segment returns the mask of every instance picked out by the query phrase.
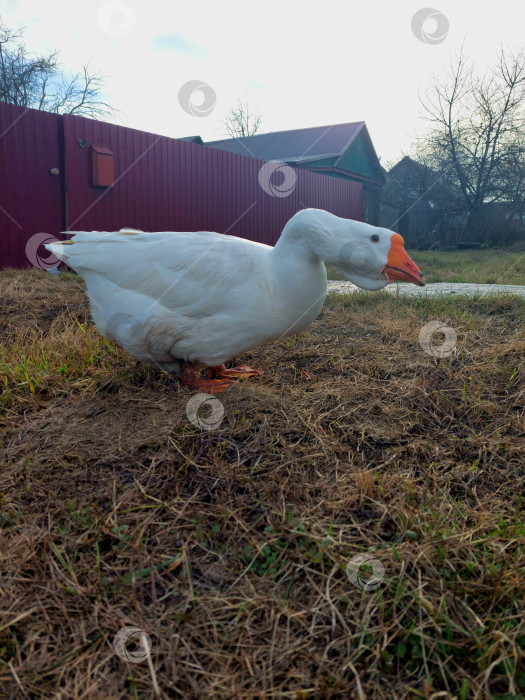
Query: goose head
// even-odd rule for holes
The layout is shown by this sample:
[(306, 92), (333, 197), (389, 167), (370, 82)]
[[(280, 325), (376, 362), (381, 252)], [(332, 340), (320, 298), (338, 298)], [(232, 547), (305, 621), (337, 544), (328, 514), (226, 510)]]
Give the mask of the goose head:
[(406, 252), (403, 239), (401, 235), (388, 229), (373, 226), (362, 222), (341, 218), (323, 210), (313, 209), (305, 209), (294, 215), (283, 232), (298, 243), (300, 241), (310, 255), (336, 267), (346, 279), (363, 289), (372, 291), (380, 290), (393, 281), (406, 281), (422, 287), (426, 284), (423, 274)]
[[(351, 232), (350, 240), (342, 245), (333, 264), (349, 281), (366, 290), (378, 290), (395, 281), (403, 281), (412, 283), (418, 286), (422, 286), (426, 284), (423, 274), (407, 253), (404, 246), (404, 240), (400, 234), (383, 228), (362, 224), (365, 228), (358, 226), (350, 226)], [(350, 222), (355, 225), (362, 222)]]

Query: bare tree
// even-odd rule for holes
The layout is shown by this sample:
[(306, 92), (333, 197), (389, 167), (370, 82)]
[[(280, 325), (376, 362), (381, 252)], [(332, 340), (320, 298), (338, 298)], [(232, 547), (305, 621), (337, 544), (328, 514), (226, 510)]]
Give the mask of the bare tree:
[(225, 116), (222, 122), (228, 135), (233, 138), (239, 138), (256, 134), (258, 132), (262, 122), (262, 117), (260, 113), (255, 111), (251, 111), (246, 94), (243, 100), (238, 97), (236, 102)]
[(426, 141), (426, 149), (433, 168), (454, 181), (469, 212), (469, 229), (483, 233), (484, 208), (489, 204), (497, 202), (512, 203), (518, 194), (515, 187), (515, 172), (525, 167), (522, 131), (525, 126), (525, 52), (510, 53), (502, 49), (495, 67), (481, 75), (477, 74), (472, 63), (467, 62), (462, 52), (451, 63), (449, 72), (443, 79), (435, 77), (430, 91), (422, 101), (425, 114), (431, 125)]
[(53, 51), (44, 56), (36, 56), (31, 54), (22, 40), (23, 35), (22, 30), (11, 30), (5, 26), (0, 17), (0, 102), (63, 114), (72, 114), (88, 116), (94, 118), (106, 117), (115, 113), (115, 109), (99, 98), (104, 79), (99, 74), (90, 72), (89, 65), (83, 66), (81, 70), (68, 78), (59, 67), (59, 52)]

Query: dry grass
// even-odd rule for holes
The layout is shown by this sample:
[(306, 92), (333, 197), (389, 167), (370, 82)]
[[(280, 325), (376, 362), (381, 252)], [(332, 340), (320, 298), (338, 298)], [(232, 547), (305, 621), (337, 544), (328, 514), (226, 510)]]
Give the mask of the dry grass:
[[(156, 370), (140, 364), (97, 333), (90, 321), (80, 281), (72, 275), (57, 279), (44, 273), (7, 271), (0, 276), (2, 409), (0, 575), (0, 697), (11, 698), (436, 698), (522, 698), (525, 691), (524, 526), (521, 497), (525, 465), (524, 304), (516, 298), (419, 300), (380, 294), (329, 299), (322, 315), (308, 333), (263, 346), (241, 359), (266, 373), (219, 395), (226, 411), (220, 428), (200, 431), (185, 417), (190, 393)], [(454, 327), (458, 335), (457, 353), (439, 362), (423, 353), (417, 341), (421, 324), (437, 318)], [(140, 664), (125, 663), (112, 650), (116, 631), (128, 624), (140, 626), (152, 637), (152, 655)], [(349, 560), (364, 551), (384, 564), (385, 577), (377, 589), (362, 591), (351, 584), (345, 570)]]

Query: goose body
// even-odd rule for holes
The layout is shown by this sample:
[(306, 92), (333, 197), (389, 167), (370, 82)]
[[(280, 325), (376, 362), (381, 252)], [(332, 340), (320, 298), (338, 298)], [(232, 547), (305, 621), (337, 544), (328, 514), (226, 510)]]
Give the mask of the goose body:
[[(301, 210), (289, 221), (275, 247), (213, 232), (167, 232), (145, 233), (129, 229), (113, 232), (75, 232), (71, 240), (46, 246), (85, 279), (94, 324), (102, 334), (117, 342), (137, 359), (154, 364), (180, 377), (190, 386), (212, 391), (227, 388), (233, 381), (233, 374), (224, 374), (224, 362), (268, 341), (297, 333), (312, 323), (321, 311), (327, 292), (325, 261), (336, 265), (347, 278), (364, 288), (379, 289), (392, 281), (385, 272), (391, 253), (393, 236), (402, 237), (387, 230), (340, 218), (321, 210)], [(410, 274), (416, 284), (425, 284), (422, 275), (403, 250), (403, 264), (411, 263)], [(198, 380), (195, 368), (220, 368), (206, 380)], [(238, 368), (236, 375), (257, 373), (249, 368)], [(371, 242), (370, 236), (378, 236), (380, 240)]]

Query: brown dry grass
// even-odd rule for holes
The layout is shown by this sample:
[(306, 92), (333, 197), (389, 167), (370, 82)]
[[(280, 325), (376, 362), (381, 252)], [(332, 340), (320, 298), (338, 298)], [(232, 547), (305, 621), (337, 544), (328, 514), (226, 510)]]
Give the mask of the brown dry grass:
[[(81, 281), (71, 275), (58, 279), (44, 273), (6, 271), (0, 276), (2, 406), (0, 576), (0, 698), (462, 698), (521, 698), (524, 691), (524, 523), (521, 510), (525, 459), (524, 304), (516, 298), (419, 300), (380, 294), (329, 299), (322, 315), (306, 334), (266, 345), (238, 359), (265, 370), (263, 378), (250, 380), (219, 396), (226, 412), (220, 427), (210, 432), (194, 427), (185, 416), (189, 392), (100, 337), (89, 320)], [(423, 353), (417, 341), (421, 324), (437, 318), (457, 329), (457, 353), (439, 362)], [(125, 663), (112, 650), (116, 631), (132, 623), (151, 635), (152, 653), (143, 663)], [(382, 561), (386, 575), (377, 589), (362, 591), (351, 584), (345, 571), (348, 560), (362, 551)]]

